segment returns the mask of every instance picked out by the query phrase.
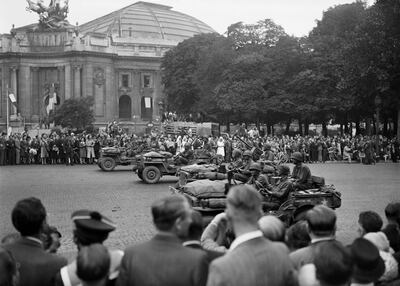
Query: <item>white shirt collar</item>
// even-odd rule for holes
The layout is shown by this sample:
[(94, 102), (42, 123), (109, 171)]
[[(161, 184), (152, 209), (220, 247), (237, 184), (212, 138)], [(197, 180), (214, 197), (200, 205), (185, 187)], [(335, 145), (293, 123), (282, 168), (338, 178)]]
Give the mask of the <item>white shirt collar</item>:
[(263, 236), (262, 232), (260, 230), (256, 230), (256, 231), (249, 232), (241, 235), (234, 240), (231, 245), (229, 249), (229, 251), (231, 251), (238, 247), (241, 244), (252, 239), (258, 238)]
[(311, 242), (312, 244), (315, 243), (319, 242), (324, 241), (334, 240), (336, 238), (332, 236), (329, 237), (317, 238), (312, 239)]
[(191, 240), (183, 242), (183, 246), (194, 245), (201, 245), (200, 241), (196, 240)]
[(31, 236), (25, 236), (26, 239), (37, 242), (38, 243), (43, 246), (43, 242), (39, 239)]

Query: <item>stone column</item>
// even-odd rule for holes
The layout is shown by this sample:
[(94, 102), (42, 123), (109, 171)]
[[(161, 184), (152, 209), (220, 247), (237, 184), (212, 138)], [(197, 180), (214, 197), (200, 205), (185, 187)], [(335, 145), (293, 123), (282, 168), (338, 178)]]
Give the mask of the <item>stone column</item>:
[[(19, 102), (18, 99), (17, 80), (17, 67), (14, 66), (10, 68), (11, 76), (11, 91), (14, 95), (17, 101), (16, 103), (18, 107)], [(12, 110), (11, 115), (16, 116), (17, 116), (17, 107), (13, 106), (15, 105), (10, 105), (12, 106), (11, 112)]]
[(60, 103), (63, 102), (65, 97), (65, 74), (64, 76), (65, 67), (63, 66), (59, 66), (57, 67), (58, 73), (58, 85), (59, 83), (58, 92), (58, 96), (61, 101), (62, 102), (58, 102), (58, 104), (62, 104)]
[(72, 84), (71, 77), (71, 68), (70, 64), (66, 64), (65, 67), (65, 79), (64, 83), (65, 87), (64, 94), (65, 98), (64, 99), (66, 100), (70, 98), (71, 98), (71, 88)]
[(19, 87), (18, 101), (19, 112), (23, 118), (30, 119), (31, 113), (31, 108), (30, 110), (31, 102), (31, 85), (30, 87), (31, 79), (31, 71), (29, 66), (20, 66), (19, 72), (18, 77), (19, 75)]
[(39, 120), (39, 113), (40, 115), (39, 108), (40, 105), (39, 100), (40, 102), (39, 95), (39, 68), (37, 67), (32, 67), (31, 70), (31, 96), (32, 96), (31, 100), (31, 104), (30, 108), (31, 112), (31, 121), (34, 122), (38, 122)]
[(76, 65), (75, 67), (74, 65), (74, 97), (77, 98), (81, 97), (81, 67), (80, 65)]

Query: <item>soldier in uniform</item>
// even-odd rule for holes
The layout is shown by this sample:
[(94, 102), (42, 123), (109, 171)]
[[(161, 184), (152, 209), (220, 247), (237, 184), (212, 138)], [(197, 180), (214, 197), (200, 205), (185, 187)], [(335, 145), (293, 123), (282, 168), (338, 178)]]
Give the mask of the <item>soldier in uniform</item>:
[(302, 190), (310, 189), (312, 186), (311, 172), (308, 166), (302, 164), (303, 160), (303, 155), (299, 152), (294, 152), (291, 156), (291, 158), (295, 166), (292, 173), (293, 185), (295, 189)]
[(5, 133), (2, 133), (0, 139), (0, 166), (6, 165), (6, 142)]
[[(71, 136), (67, 136), (63, 141), (63, 148), (65, 156), (65, 161), (66, 165), (74, 165), (74, 157), (73, 159), (74, 152), (73, 147), (74, 149), (74, 142)], [(73, 135), (73, 133), (70, 134)]]
[(263, 159), (267, 161), (272, 161), (270, 162), (274, 161), (274, 154), (271, 149), (272, 148), (271, 144), (267, 144), (269, 143), (265, 144), (264, 149)]
[(252, 158), (253, 153), (249, 150), (245, 150), (243, 154), (243, 163), (242, 167), (238, 169), (239, 173), (236, 173), (234, 177), (234, 178), (243, 182), (247, 182), (251, 176), (252, 174), (250, 170), (250, 167), (254, 162)]
[(266, 190), (261, 193), (267, 198), (263, 203), (263, 209), (265, 210), (278, 209), (282, 203), (287, 200), (290, 193), (293, 192), (293, 183), (289, 180), (290, 168), (285, 165), (279, 165), (277, 169), (278, 171), (278, 175), (280, 178), (276, 186), (272, 187), (270, 190)]
[(252, 174), (248, 181), (247, 180), (247, 184), (253, 185), (257, 190), (262, 190), (266, 189), (269, 190), (272, 188), (271, 184), (270, 184), (267, 176), (263, 174), (261, 174), (262, 168), (260, 163), (253, 163), (250, 167), (249, 169)]
[(191, 145), (188, 143), (186, 143), (184, 147), (185, 148), (183, 152), (179, 153), (175, 159), (175, 163), (178, 165), (185, 165), (189, 163), (189, 161), (193, 159), (194, 158), (194, 154), (193, 150), (190, 149)]

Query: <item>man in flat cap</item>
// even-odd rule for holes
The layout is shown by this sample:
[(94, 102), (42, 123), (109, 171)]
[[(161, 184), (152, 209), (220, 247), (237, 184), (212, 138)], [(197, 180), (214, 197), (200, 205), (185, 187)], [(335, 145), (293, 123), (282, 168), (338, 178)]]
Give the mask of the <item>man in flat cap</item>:
[[(110, 232), (114, 231), (116, 227), (114, 223), (108, 218), (96, 211), (84, 210), (78, 210), (73, 213), (71, 218), (74, 223), (74, 228), (73, 233), (74, 241), (77, 246), (79, 251), (81, 247), (88, 246), (95, 244), (102, 244), (107, 239)], [(81, 284), (81, 282), (77, 275), (77, 265), (76, 260), (61, 269), (57, 279), (57, 285), (72, 286)], [(120, 263), (123, 256), (123, 251), (119, 250), (108, 250), (110, 257), (110, 268), (108, 278), (110, 280), (115, 280), (118, 275)]]
[(117, 282), (117, 286), (131, 286), (138, 285), (143, 286), (152, 285), (175, 286), (198, 286), (205, 285), (207, 279), (208, 265), (208, 258), (206, 252), (201, 250), (184, 247), (180, 238), (187, 236), (188, 229), (191, 222), (191, 208), (187, 200), (183, 196), (177, 195), (162, 198), (153, 203), (151, 208), (154, 224), (157, 230), (157, 234), (149, 241), (142, 244), (130, 247), (125, 251), (125, 255), (122, 260), (119, 276)]

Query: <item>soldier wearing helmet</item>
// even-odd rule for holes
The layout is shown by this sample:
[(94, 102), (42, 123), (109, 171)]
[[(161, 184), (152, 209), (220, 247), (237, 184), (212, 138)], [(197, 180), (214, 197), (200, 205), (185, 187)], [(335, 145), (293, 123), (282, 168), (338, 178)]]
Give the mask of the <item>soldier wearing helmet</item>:
[(292, 161), (295, 166), (293, 169), (292, 175), (293, 183), (294, 188), (300, 190), (304, 190), (312, 188), (312, 185), (311, 172), (308, 166), (302, 164), (303, 160), (303, 155), (299, 152), (294, 152), (291, 156)]
[(251, 176), (247, 182), (247, 184), (253, 185), (257, 190), (264, 189), (271, 189), (271, 185), (270, 184), (267, 176), (263, 174), (261, 174), (262, 168), (261, 164), (259, 163), (252, 163), (249, 169), (251, 173)]
[(247, 182), (251, 176), (252, 174), (250, 170), (250, 166), (255, 162), (252, 159), (252, 152), (249, 150), (245, 150), (243, 154), (243, 159), (242, 164), (238, 169), (238, 174), (237, 172), (234, 176), (234, 179), (244, 182)]
[(175, 163), (178, 165), (186, 165), (188, 164), (191, 159), (192, 161), (194, 157), (194, 153), (192, 149), (191, 151), (191, 145), (190, 143), (186, 143), (184, 146), (184, 151), (180, 153), (178, 153), (175, 159)]
[(243, 165), (242, 157), (242, 153), (240, 149), (234, 149), (232, 153), (232, 157), (233, 161), (228, 165), (228, 169), (232, 170), (234, 169), (238, 169), (242, 167)]
[(264, 160), (269, 161), (274, 161), (274, 156), (275, 158), (273, 151), (270, 149), (272, 148), (271, 144), (268, 144), (268, 143), (264, 145), (264, 151), (263, 156), (262, 154)]
[(293, 184), (289, 178), (290, 172), (290, 168), (286, 165), (280, 165), (277, 167), (278, 175), (280, 178), (276, 185), (271, 190), (267, 190), (262, 194), (267, 196), (268, 198), (267, 202), (263, 202), (263, 207), (264, 211), (278, 209), (282, 203), (286, 201), (291, 192), (293, 192)]

